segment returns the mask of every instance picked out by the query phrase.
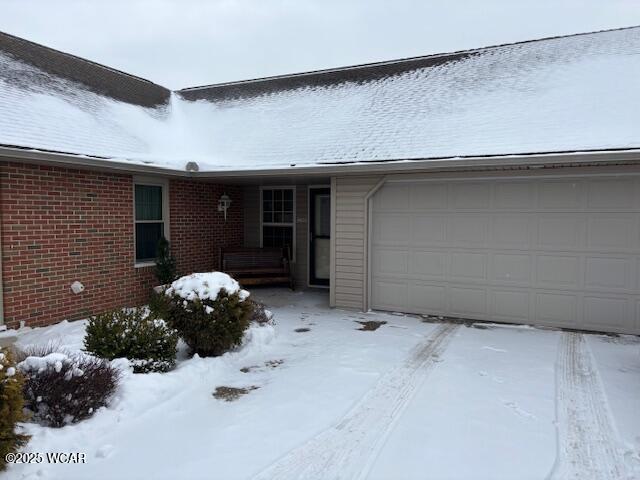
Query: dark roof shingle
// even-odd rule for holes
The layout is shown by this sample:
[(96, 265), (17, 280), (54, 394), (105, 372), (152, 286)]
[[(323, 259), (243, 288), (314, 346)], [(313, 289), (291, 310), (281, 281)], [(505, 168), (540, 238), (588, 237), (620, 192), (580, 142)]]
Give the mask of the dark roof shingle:
[(94, 93), (124, 102), (145, 107), (155, 107), (167, 103), (171, 92), (167, 89), (152, 82), (82, 58), (55, 50), (50, 48), (0, 31), (0, 51), (18, 60), (31, 65), (44, 72), (82, 85)]

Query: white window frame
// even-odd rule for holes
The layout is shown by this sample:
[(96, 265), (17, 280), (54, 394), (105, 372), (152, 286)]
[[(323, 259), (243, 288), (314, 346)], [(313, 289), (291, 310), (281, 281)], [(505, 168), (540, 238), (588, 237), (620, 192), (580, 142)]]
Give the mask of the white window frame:
[(162, 208), (163, 236), (170, 241), (170, 232), (169, 223), (170, 219), (169, 212), (169, 182), (166, 178), (151, 177), (135, 176), (133, 179), (132, 204), (133, 230), (133, 246), (134, 268), (140, 268), (152, 266), (156, 264), (155, 260), (142, 261), (138, 262), (136, 258), (136, 223), (157, 223), (157, 221), (136, 221), (135, 189), (137, 185), (160, 186), (162, 189)]
[[(292, 244), (291, 261), (295, 264), (296, 254), (296, 223), (297, 219), (296, 212), (297, 207), (296, 200), (296, 186), (261, 186), (260, 189), (259, 201), (260, 217), (260, 247), (263, 248), (263, 226), (269, 226), (292, 227)], [(292, 190), (293, 208), (293, 215), (292, 222), (290, 223), (263, 222), (263, 190)]]

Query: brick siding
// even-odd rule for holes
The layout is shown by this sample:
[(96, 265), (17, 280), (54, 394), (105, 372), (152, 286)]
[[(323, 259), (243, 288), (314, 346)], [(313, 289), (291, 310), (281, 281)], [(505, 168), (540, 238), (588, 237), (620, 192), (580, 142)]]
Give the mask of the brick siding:
[[(0, 209), (2, 253), (2, 277), (4, 292), (4, 319), (9, 328), (17, 327), (22, 320), (29, 326), (41, 326), (61, 321), (77, 319), (118, 307), (140, 305), (147, 301), (150, 289), (155, 283), (151, 267), (134, 269), (133, 176), (124, 174), (102, 173), (53, 167), (0, 162)], [(217, 269), (219, 246), (243, 244), (242, 189), (186, 180), (171, 180), (169, 187), (170, 219), (170, 237), (180, 274)], [(233, 201), (226, 224), (222, 212), (217, 212), (217, 200), (224, 191)], [(76, 279), (85, 285), (85, 291), (79, 294), (72, 293), (69, 286)]]

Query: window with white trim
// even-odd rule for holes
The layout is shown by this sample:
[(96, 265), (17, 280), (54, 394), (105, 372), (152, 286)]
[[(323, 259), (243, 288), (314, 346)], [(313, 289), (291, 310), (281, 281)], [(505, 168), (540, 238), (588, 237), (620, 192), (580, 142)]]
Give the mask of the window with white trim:
[(261, 197), (262, 225), (261, 230), (262, 246), (268, 248), (283, 247), (288, 246), (292, 255), (294, 251), (294, 233), (295, 215), (294, 188), (263, 188)]
[(167, 219), (167, 203), (166, 184), (160, 183), (153, 183), (135, 182), (134, 187), (135, 259), (135, 263), (153, 262), (156, 258), (157, 245), (161, 237), (167, 237), (168, 224)]

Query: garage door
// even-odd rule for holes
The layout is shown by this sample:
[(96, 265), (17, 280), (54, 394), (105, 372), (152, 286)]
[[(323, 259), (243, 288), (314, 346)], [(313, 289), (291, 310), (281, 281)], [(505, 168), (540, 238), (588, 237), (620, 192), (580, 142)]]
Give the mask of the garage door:
[(640, 183), (636, 177), (592, 178), (534, 180), (386, 183), (373, 197), (371, 244), (371, 306), (376, 309), (479, 319), (640, 334)]

